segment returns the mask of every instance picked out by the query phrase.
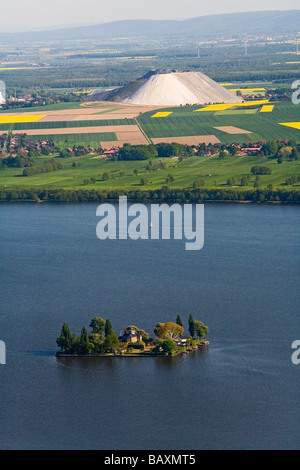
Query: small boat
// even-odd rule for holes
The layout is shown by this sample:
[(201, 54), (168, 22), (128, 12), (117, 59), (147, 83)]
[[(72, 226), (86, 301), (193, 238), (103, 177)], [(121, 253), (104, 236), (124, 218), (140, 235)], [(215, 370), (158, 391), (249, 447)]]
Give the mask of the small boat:
[(154, 227), (151, 221), (149, 227), (151, 229)]

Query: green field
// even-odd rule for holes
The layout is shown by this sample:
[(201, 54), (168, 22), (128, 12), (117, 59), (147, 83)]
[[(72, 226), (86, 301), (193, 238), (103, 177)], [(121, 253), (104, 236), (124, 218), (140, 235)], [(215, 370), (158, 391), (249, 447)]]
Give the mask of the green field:
[(136, 121), (133, 119), (111, 119), (107, 120), (89, 120), (67, 121), (59, 121), (39, 122), (41, 121), (33, 122), (28, 122), (9, 124), (0, 124), (0, 132), (10, 131), (12, 130), (16, 131), (27, 130), (37, 130), (50, 129), (73, 128), (96, 127), (116, 126), (125, 125), (135, 125)]
[[(149, 141), (154, 138), (215, 135), (221, 142), (227, 145), (233, 142), (242, 143), (249, 141), (292, 140), (300, 143), (300, 130), (280, 125), (280, 123), (300, 121), (300, 107), (289, 102), (272, 102), (274, 109), (269, 113), (260, 113), (261, 106), (250, 108), (232, 108), (222, 111), (216, 111), (194, 112), (201, 106), (184, 106), (176, 108), (172, 107), (159, 110), (172, 113), (168, 117), (152, 118), (156, 111), (150, 111), (140, 115), (137, 119), (101, 119), (70, 121), (36, 122), (8, 124), (0, 124), (0, 132), (31, 130), (40, 130), (40, 136), (43, 136), (43, 129), (59, 129), (78, 128), (78, 137), (80, 133), (83, 140), (79, 143), (79, 136), (75, 143), (86, 145), (88, 139), (80, 132), (80, 128), (93, 127), (100, 127), (128, 125), (134, 125), (138, 122)], [(246, 131), (245, 133), (229, 134), (215, 127), (233, 126)], [(66, 138), (64, 133), (62, 136), (57, 135), (56, 141), (61, 149)], [(63, 103), (64, 109), (68, 109), (69, 105), (78, 105), (78, 103)], [(110, 111), (104, 110), (101, 114)]]
[[(150, 117), (154, 114), (153, 110), (138, 117), (138, 120), (143, 129), (150, 139), (156, 138), (186, 136), (203, 135), (215, 135), (223, 144), (229, 144), (233, 142), (242, 143), (248, 140), (254, 142), (261, 140), (267, 141), (274, 140), (294, 140), (300, 143), (300, 130), (289, 128), (278, 123), (287, 122), (300, 122), (300, 106), (295, 105), (291, 102), (272, 103), (274, 106), (273, 112), (267, 113), (261, 113), (259, 108), (254, 114), (252, 110), (242, 109), (236, 114), (231, 107), (228, 111), (194, 112), (200, 106), (189, 106), (178, 108), (167, 108), (159, 110), (173, 112), (168, 117), (156, 118)], [(249, 131), (249, 133), (232, 135), (221, 131), (214, 127), (232, 126)]]
[(19, 113), (38, 112), (43, 111), (41, 112), (73, 109), (82, 109), (82, 103), (80, 102), (62, 102), (60, 103), (53, 104), (42, 106), (23, 107), (18, 107), (6, 110), (0, 109), (0, 115), (10, 113)]
[[(165, 169), (150, 172), (146, 170), (147, 161), (113, 161), (92, 156), (60, 158), (59, 160), (65, 167), (61, 170), (26, 177), (22, 177), (22, 168), (13, 168), (0, 170), (0, 188), (48, 188), (81, 189), (85, 188), (106, 189), (140, 189), (144, 190), (160, 188), (168, 184), (169, 188), (192, 188), (193, 182), (197, 179), (204, 180), (204, 188), (227, 188), (227, 179), (233, 177), (236, 181), (233, 187), (247, 189), (240, 186), (240, 179), (250, 174), (251, 167), (255, 165), (265, 165), (272, 169), (272, 175), (264, 175), (260, 177), (260, 183), (262, 188), (272, 184), (275, 189), (299, 189), (299, 185), (287, 186), (284, 181), (293, 175), (300, 175), (300, 161), (284, 161), (279, 165), (276, 158), (241, 156), (228, 156), (221, 160), (217, 156), (207, 157), (189, 157), (180, 162), (172, 157), (162, 160), (167, 164)], [(36, 165), (41, 165), (48, 157), (36, 157)], [(174, 178), (174, 183), (166, 183), (167, 174), (171, 174)], [(255, 176), (250, 176), (248, 188), (253, 188)], [(95, 178), (96, 182), (92, 184), (84, 184), (84, 180)], [(104, 172), (108, 172), (110, 177), (107, 181), (103, 181), (102, 176)], [(140, 182), (141, 178), (147, 178), (147, 184), (142, 186)], [(72, 162), (80, 163), (80, 167), (72, 168)], [(134, 175), (134, 169), (138, 169), (138, 175)], [(159, 161), (159, 158), (152, 161)]]
[[(100, 147), (102, 142), (115, 141), (117, 140), (117, 135), (113, 132), (105, 132), (101, 133), (93, 133), (63, 134), (59, 135), (55, 134), (51, 134), (44, 137), (48, 139), (52, 139), (58, 149), (62, 150), (68, 148), (73, 148), (74, 144), (76, 146), (81, 145), (86, 146), (90, 146), (96, 149)], [(30, 136), (32, 140), (37, 140), (38, 142), (41, 138), (41, 136)]]

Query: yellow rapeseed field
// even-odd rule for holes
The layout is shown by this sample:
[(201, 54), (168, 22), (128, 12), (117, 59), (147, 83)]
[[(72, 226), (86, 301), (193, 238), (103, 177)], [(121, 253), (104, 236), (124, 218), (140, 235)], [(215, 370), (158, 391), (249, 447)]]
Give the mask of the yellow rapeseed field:
[(157, 113), (150, 117), (153, 117), (151, 118), (162, 117), (166, 117), (170, 115), (171, 114), (173, 113), (171, 112), (157, 112)]
[(265, 105), (261, 108), (260, 112), (272, 112), (274, 107), (274, 105)]
[(0, 118), (0, 124), (21, 123), (25, 122), (26, 123), (34, 122), (38, 121), (46, 116), (47, 115), (19, 115), (9, 116), (1, 115)]
[(266, 89), (264, 88), (238, 88), (236, 89), (230, 89), (227, 91), (234, 92), (241, 91), (243, 93), (251, 92), (262, 91), (266, 91)]
[(1, 71), (11, 70), (9, 71), (16, 70), (20, 70), (35, 69), (39, 67), (3, 67), (5, 68), (0, 68)]
[(300, 130), (300, 122), (293, 122), (289, 123), (278, 123), (281, 125), (294, 128)]
[(254, 101), (248, 101), (241, 103), (236, 104), (236, 106), (241, 107), (241, 106), (244, 107), (260, 105), (263, 105), (269, 103), (269, 100), (258, 100)]
[(234, 104), (219, 104), (209, 105), (205, 107), (200, 109), (194, 110), (194, 112), (211, 111), (220, 111), (228, 109), (234, 106), (236, 106), (236, 104), (232, 103)]

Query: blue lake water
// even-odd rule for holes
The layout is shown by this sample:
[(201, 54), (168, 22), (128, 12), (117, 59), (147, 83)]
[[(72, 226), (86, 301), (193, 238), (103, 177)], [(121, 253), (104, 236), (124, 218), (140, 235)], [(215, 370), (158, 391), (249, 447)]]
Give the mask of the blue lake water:
[[(1, 294), (0, 339), (6, 343), (6, 365), (0, 365), (0, 449), (183, 449), (297, 449), (300, 443), (299, 367), (291, 363), (292, 342), (300, 338), (299, 303), (299, 206), (274, 206), (205, 204), (205, 244), (201, 251), (186, 251), (182, 240), (99, 240), (96, 236), (96, 205), (22, 204), (0, 205), (1, 241)], [(55, 358), (56, 339), (65, 320), (76, 335), (95, 315), (110, 319), (118, 335), (124, 326), (134, 324), (152, 333), (157, 322), (174, 321), (180, 313), (186, 332), (189, 313), (209, 326), (209, 346), (204, 350), (174, 358)]]

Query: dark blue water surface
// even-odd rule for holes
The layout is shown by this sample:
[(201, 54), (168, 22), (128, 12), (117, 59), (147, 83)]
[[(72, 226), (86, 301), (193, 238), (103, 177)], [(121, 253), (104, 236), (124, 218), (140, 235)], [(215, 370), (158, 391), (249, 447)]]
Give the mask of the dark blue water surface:
[[(294, 206), (205, 205), (205, 245), (201, 251), (185, 251), (182, 240), (112, 240), (100, 241), (96, 236), (96, 205), (6, 204), (0, 206), (1, 224), (1, 302), (0, 339), (6, 342), (7, 365), (0, 365), (1, 406), (0, 411), (0, 449), (184, 449), (295, 449), (299, 447), (299, 367), (291, 362), (292, 342), (300, 338), (299, 303), (299, 208)], [(157, 322), (174, 321), (179, 313), (186, 329), (189, 312), (210, 327), (210, 344), (205, 350), (174, 358), (97, 358), (57, 359), (55, 341), (65, 320), (76, 335), (95, 316), (109, 318), (118, 334), (125, 325), (134, 324), (152, 333)]]

